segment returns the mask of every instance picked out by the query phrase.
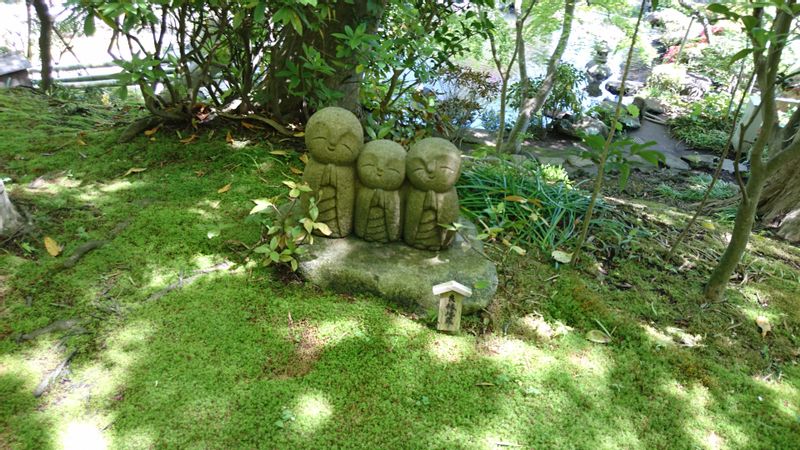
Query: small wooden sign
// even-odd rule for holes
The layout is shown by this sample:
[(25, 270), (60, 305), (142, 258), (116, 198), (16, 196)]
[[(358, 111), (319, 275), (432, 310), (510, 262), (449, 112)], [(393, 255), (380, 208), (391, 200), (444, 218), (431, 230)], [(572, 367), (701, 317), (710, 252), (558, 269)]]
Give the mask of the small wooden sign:
[(439, 303), (437, 329), (441, 331), (452, 332), (458, 332), (460, 329), (460, 324), (463, 302), (464, 297), (468, 297), (472, 295), (471, 289), (454, 281), (451, 281), (433, 286), (433, 294), (439, 297)]

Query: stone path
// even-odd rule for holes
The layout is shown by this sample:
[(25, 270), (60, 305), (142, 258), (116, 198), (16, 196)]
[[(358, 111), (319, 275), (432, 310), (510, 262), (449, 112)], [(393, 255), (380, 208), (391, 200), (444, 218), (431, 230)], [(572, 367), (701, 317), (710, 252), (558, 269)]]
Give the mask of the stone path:
[[(694, 170), (714, 170), (719, 157), (710, 154), (698, 152), (688, 148), (680, 141), (671, 136), (666, 126), (646, 119), (642, 119), (640, 129), (628, 131), (628, 136), (636, 142), (641, 143), (652, 141), (658, 143), (652, 148), (663, 153), (666, 160), (664, 165), (667, 169), (680, 172)], [(534, 158), (543, 164), (560, 165), (571, 172), (576, 171), (592, 172), (596, 171), (593, 162), (580, 156), (580, 152), (585, 148), (580, 141), (558, 136), (550, 136), (545, 140), (522, 146), (521, 154), (527, 157)], [(465, 134), (464, 143), (493, 146), (495, 141), (493, 133), (480, 129), (469, 129)], [(632, 168), (645, 172), (650, 172), (659, 169), (648, 162), (639, 157), (630, 157)], [(726, 159), (723, 164), (723, 171), (733, 174), (733, 161)], [(747, 171), (746, 165), (740, 165), (741, 170)]]

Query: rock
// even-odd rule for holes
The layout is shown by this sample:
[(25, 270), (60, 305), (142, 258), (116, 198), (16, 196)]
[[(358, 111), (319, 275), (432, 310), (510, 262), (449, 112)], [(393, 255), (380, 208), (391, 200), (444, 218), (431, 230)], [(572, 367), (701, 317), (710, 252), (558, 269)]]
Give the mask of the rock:
[[(689, 166), (694, 169), (710, 171), (715, 170), (719, 160), (719, 156), (697, 153), (691, 153), (681, 157), (684, 161), (688, 162)], [(731, 173), (735, 173), (733, 160), (725, 159), (722, 166), (723, 171)], [(749, 170), (747, 164), (740, 163), (739, 168), (741, 172), (746, 172)]]
[(592, 117), (586, 116), (573, 123), (572, 119), (565, 118), (560, 120), (554, 121), (554, 129), (558, 132), (571, 137), (580, 138), (582, 134), (591, 135), (601, 135), (604, 137), (608, 135), (609, 129), (607, 125), (598, 119)]
[(689, 165), (679, 157), (673, 153), (666, 151), (661, 150), (665, 157), (665, 164), (668, 168), (683, 171), (690, 169)]
[(607, 65), (598, 63), (593, 61), (586, 65), (586, 73), (590, 81), (598, 83), (607, 80), (611, 76), (612, 72), (610, 68)]
[[(643, 83), (635, 81), (626, 81), (625, 92), (623, 96), (627, 96), (634, 95), (644, 86)], [(620, 95), (621, 89), (621, 81), (617, 80), (611, 80), (606, 83), (605, 89), (609, 92), (614, 95)]]
[(571, 166), (578, 168), (582, 168), (592, 166), (595, 164), (592, 160), (583, 158), (577, 155), (569, 155), (566, 160)]
[(634, 117), (628, 114), (624, 114), (619, 118), (619, 122), (622, 123), (624, 129), (629, 130), (633, 130), (637, 129), (641, 127), (641, 123), (639, 117)]
[(567, 158), (559, 157), (536, 156), (536, 160), (543, 165), (558, 166), (563, 166)]
[(11, 202), (6, 191), (4, 183), (2, 179), (0, 179), (0, 236), (8, 236), (10, 235), (19, 228), (22, 222), (19, 214)]
[(639, 108), (641, 115), (647, 112), (658, 115), (664, 114), (666, 110), (665, 106), (658, 100), (654, 99), (639, 97), (638, 96), (634, 98), (633, 104)]
[(482, 255), (482, 243), (477, 239), (474, 225), (462, 218), (460, 222), (465, 225), (450, 248), (436, 252), (416, 249), (399, 242), (384, 244), (371, 243), (352, 237), (337, 239), (316, 238), (314, 244), (307, 246), (309, 253), (301, 258), (298, 270), (301, 276), (315, 285), (342, 293), (368, 293), (380, 296), (401, 306), (422, 312), (435, 312), (438, 308), (438, 299), (431, 293), (432, 286), (447, 281), (454, 280), (473, 289), (473, 295), (464, 300), (464, 314), (474, 313), (489, 305), (497, 288), (498, 281), (495, 265)]
[(466, 143), (482, 145), (494, 147), (496, 143), (497, 132), (493, 132), (480, 128), (467, 128), (463, 130), (461, 135), (462, 141)]
[(712, 80), (705, 76), (693, 73), (687, 73), (683, 80), (680, 91), (680, 95), (698, 99), (707, 93), (712, 88)]

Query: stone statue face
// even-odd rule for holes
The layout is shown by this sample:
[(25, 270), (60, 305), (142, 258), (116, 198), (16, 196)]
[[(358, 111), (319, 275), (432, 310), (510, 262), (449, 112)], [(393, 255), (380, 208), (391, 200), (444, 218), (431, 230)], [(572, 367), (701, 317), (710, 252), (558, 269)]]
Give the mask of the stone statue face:
[(305, 133), (305, 141), (311, 155), (315, 160), (321, 163), (330, 163), (342, 165), (353, 163), (357, 158), (359, 153), (363, 147), (363, 128), (355, 115), (344, 109), (336, 107), (328, 107), (317, 111), (308, 121)]
[(375, 189), (396, 190), (400, 188), (405, 178), (406, 168), (406, 151), (400, 144), (387, 140), (376, 140), (366, 144), (358, 158), (357, 167), (359, 179), (364, 186)]
[(415, 188), (420, 190), (440, 192), (446, 192), (454, 186), (459, 177), (461, 163), (459, 150), (451, 143), (443, 138), (426, 138), (413, 145), (407, 155), (406, 173), (410, 182)]

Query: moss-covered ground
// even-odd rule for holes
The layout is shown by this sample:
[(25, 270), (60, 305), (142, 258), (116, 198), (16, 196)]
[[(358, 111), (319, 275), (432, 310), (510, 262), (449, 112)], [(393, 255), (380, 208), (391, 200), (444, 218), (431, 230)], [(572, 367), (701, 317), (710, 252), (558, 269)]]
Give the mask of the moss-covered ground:
[[(704, 304), (699, 291), (723, 245), (724, 225), (700, 227), (682, 252), (685, 263), (677, 267), (664, 262), (665, 244), (685, 213), (651, 203), (619, 207), (639, 216), (643, 233), (597, 250), (598, 269), (557, 267), (547, 256), (508, 254), (489, 248), (501, 262), (501, 285), (494, 305), (478, 317), (468, 318), (460, 336), (439, 334), (422, 318), (402, 312), (380, 298), (322, 292), (272, 268), (247, 263), (249, 248), (260, 238), (259, 224), (246, 221), (253, 199), (275, 196), (301, 163), (288, 142), (265, 140), (266, 130), (242, 130), (234, 124), (199, 131), (193, 142), (182, 143), (193, 130), (163, 129), (125, 145), (115, 139), (134, 113), (116, 109), (76, 108), (22, 91), (0, 91), (0, 177), (10, 178), (11, 196), (32, 221), (31, 232), (0, 247), (0, 448), (626, 448), (798, 448), (800, 438), (800, 249), (757, 235), (724, 303)], [(75, 350), (66, 372), (39, 399), (32, 395), (40, 380)], [(76, 319), (80, 325), (19, 342), (17, 337), (63, 319)], [(110, 240), (67, 269), (59, 265), (89, 240)], [(237, 264), (230, 270), (219, 270), (165, 293), (164, 288), (226, 260)], [(585, 334), (603, 328), (612, 336), (608, 344), (590, 343)], [(43, 248), (45, 235), (63, 245), (63, 254), (53, 258)], [(250, 138), (253, 144), (237, 151), (225, 143), (228, 130), (236, 139)], [(754, 319), (766, 315), (773, 329), (763, 337)]]

